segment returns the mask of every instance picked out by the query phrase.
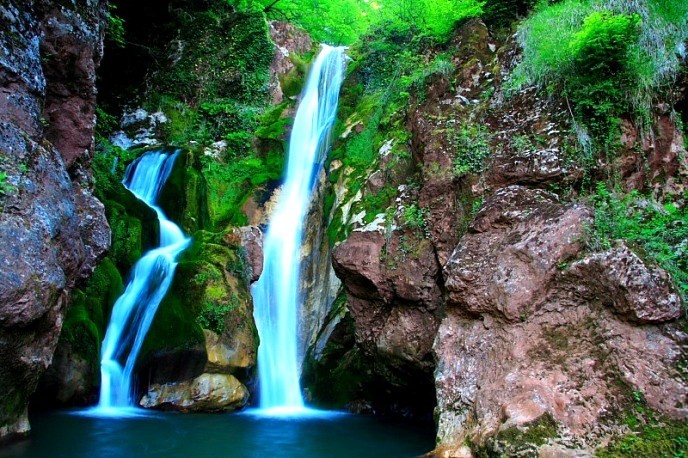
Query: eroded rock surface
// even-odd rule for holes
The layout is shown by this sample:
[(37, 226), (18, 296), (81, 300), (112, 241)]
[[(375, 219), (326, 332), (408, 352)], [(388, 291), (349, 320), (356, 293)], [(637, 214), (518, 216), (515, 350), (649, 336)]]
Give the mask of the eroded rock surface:
[(634, 391), (643, 393), (651, 407), (675, 419), (688, 416), (688, 386), (680, 376), (677, 365), (685, 349), (686, 335), (674, 326), (640, 326), (636, 323), (668, 323), (680, 315), (681, 303), (664, 273), (646, 264), (624, 246), (602, 253), (592, 254), (570, 264), (570, 260), (582, 254), (584, 233), (592, 213), (581, 204), (562, 204), (543, 191), (512, 187), (499, 191), (488, 200), (457, 247), (444, 271), (449, 296), (447, 314), (440, 326), (434, 346), (438, 364), (436, 379), (439, 416), (438, 438), (442, 444), (460, 447), (467, 438), (477, 443), (515, 425), (529, 424), (549, 414), (558, 426), (558, 436), (570, 439), (569, 445), (593, 444), (614, 431), (614, 418), (619, 415)]
[(59, 334), (70, 291), (78, 280), (90, 274), (110, 242), (110, 233), (101, 204), (90, 193), (88, 168), (88, 159), (92, 151), (95, 102), (95, 70), (100, 60), (106, 12), (103, 3), (80, 1), (74, 9), (48, 1), (27, 2), (9, 1), (0, 6), (0, 152), (0, 171), (7, 176), (0, 198), (0, 313), (0, 438), (27, 432), (26, 406), (41, 374), (51, 362)]

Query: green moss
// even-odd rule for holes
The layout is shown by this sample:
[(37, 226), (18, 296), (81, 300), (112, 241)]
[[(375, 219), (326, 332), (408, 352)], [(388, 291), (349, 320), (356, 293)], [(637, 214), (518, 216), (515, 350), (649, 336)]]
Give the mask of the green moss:
[(513, 426), (498, 433), (496, 440), (504, 441), (513, 445), (524, 444), (543, 445), (551, 438), (557, 437), (558, 433), (558, 428), (556, 423), (549, 413), (546, 413), (534, 421), (521, 426)]
[(634, 432), (614, 441), (608, 448), (597, 451), (596, 456), (601, 458), (624, 457), (646, 457), (671, 458), (688, 456), (688, 424), (680, 422), (662, 422), (664, 423), (633, 427)]
[(195, 167), (195, 156), (188, 151), (182, 151), (177, 158), (169, 177), (162, 189), (157, 203), (165, 213), (167, 217), (179, 225), (185, 233), (192, 233), (210, 226), (207, 199), (207, 184), (204, 177)]
[(114, 262), (109, 258), (105, 258), (96, 268), (91, 276), (81, 288), (75, 290), (65, 316), (58, 346), (68, 344), (75, 357), (91, 363), (89, 376), (91, 386), (97, 386), (99, 378), (99, 362), (100, 345), (103, 340), (113, 305), (124, 290), (121, 276)]
[(280, 83), (284, 96), (288, 98), (298, 96), (302, 90), (305, 83), (306, 74), (301, 71), (297, 66), (285, 75), (280, 77)]

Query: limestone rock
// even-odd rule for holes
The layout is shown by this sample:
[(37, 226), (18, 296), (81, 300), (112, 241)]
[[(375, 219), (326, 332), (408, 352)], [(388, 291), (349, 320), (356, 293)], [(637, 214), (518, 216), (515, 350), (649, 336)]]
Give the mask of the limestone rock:
[(203, 374), (189, 382), (170, 383), (162, 385), (152, 385), (145, 396), (140, 401), (141, 406), (147, 408), (154, 408), (166, 410), (177, 410), (185, 412), (214, 412), (235, 410), (243, 407), (248, 399), (248, 390), (233, 375), (215, 374)]

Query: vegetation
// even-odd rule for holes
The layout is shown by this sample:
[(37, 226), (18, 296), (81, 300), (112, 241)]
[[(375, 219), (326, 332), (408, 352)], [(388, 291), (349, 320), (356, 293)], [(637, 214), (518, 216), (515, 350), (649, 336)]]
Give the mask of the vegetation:
[(486, 160), (491, 150), (490, 139), (487, 130), (483, 125), (477, 124), (464, 124), (457, 128), (448, 129), (449, 143), (456, 149), (456, 156), (453, 166), (453, 172), (458, 176), (470, 173), (478, 173), (483, 171)]
[(600, 148), (610, 147), (611, 138), (617, 137), (618, 117), (629, 112), (642, 119), (650, 109), (653, 94), (661, 87), (672, 82), (678, 72), (683, 43), (688, 39), (688, 5), (684, 2), (669, 2), (662, 0), (646, 0), (635, 2), (615, 2), (611, 0), (565, 0), (551, 5), (544, 3), (519, 28), (519, 42), (523, 49), (523, 60), (511, 77), (512, 88), (517, 89), (526, 84), (536, 84), (553, 91), (562, 91), (571, 103), (574, 117), (591, 131), (593, 141)]
[(6, 172), (0, 172), (0, 196), (3, 196), (11, 192), (14, 188), (8, 181)]
[(661, 204), (635, 191), (625, 194), (619, 189), (610, 191), (604, 182), (599, 182), (593, 198), (595, 209), (594, 237), (591, 242), (592, 248), (597, 250), (610, 248), (614, 240), (624, 239), (630, 242), (639, 252), (657, 263), (671, 275), (684, 299), (688, 301), (688, 209), (671, 202)]
[(602, 458), (648, 456), (666, 458), (682, 458), (688, 456), (688, 423), (670, 420), (659, 416), (647, 406), (642, 392), (634, 390), (631, 394), (632, 400), (624, 415), (624, 421), (630, 432), (618, 438), (607, 447), (596, 452), (596, 456)]
[(328, 0), (316, 2), (304, 0), (235, 0), (233, 4), (243, 11), (264, 11), (270, 19), (286, 19), (301, 26), (316, 40), (336, 45), (353, 44), (372, 27), (384, 23), (386, 27), (407, 27), (413, 34), (431, 37), (441, 42), (447, 40), (456, 24), (468, 17), (479, 16), (482, 11), (482, 2), (475, 0), (377, 0), (373, 1), (353, 0)]

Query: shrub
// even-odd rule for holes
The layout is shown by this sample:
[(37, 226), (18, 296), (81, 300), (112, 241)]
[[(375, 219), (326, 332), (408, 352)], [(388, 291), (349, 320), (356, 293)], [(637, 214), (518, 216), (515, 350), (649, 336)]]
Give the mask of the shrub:
[(595, 212), (594, 235), (590, 247), (596, 250), (611, 248), (613, 240), (623, 239), (642, 250), (644, 254), (671, 274), (684, 300), (688, 300), (688, 209), (678, 207), (670, 202), (663, 205), (635, 191), (625, 195), (618, 190), (611, 192), (604, 183), (598, 182), (593, 197)]
[(449, 143), (456, 149), (456, 156), (453, 164), (454, 174), (458, 176), (470, 173), (478, 173), (484, 170), (486, 160), (491, 150), (487, 128), (485, 126), (476, 124), (461, 125), (458, 129), (452, 128), (448, 130), (448, 137)]

